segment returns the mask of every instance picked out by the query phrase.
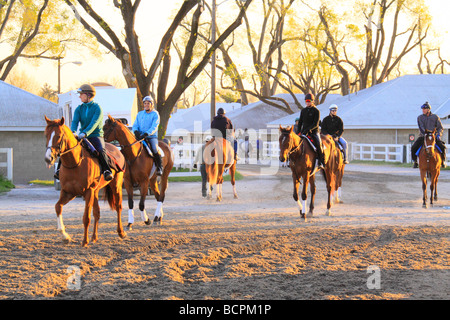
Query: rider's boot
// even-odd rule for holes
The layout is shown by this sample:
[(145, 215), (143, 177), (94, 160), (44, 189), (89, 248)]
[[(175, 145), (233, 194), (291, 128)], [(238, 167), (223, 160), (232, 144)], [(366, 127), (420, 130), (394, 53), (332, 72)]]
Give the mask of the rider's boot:
[(417, 156), (412, 155), (414, 156), (412, 156), (413, 164), (413, 168), (418, 168)]
[(446, 166), (446, 150), (444, 150), (441, 154), (442, 160), (441, 168), (442, 166), (442, 168), (446, 168), (447, 164)]
[(162, 164), (162, 160), (161, 155), (157, 152), (156, 152), (152, 155), (154, 155), (154, 159), (156, 168), (156, 172), (158, 176), (162, 176), (163, 172)]
[(105, 180), (107, 181), (111, 181), (113, 178), (112, 172), (110, 167), (107, 161), (107, 156), (105, 151), (99, 153), (99, 160), (101, 168), (101, 170)]

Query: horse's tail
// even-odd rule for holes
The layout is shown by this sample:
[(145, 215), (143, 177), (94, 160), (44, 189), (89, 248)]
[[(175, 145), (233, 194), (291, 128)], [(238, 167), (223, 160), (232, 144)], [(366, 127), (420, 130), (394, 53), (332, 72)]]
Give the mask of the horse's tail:
[(104, 200), (107, 201), (111, 209), (111, 210), (116, 211), (117, 209), (116, 203), (117, 205), (116, 196), (117, 196), (115, 192), (113, 192), (113, 190), (110, 184), (109, 184), (104, 187)]

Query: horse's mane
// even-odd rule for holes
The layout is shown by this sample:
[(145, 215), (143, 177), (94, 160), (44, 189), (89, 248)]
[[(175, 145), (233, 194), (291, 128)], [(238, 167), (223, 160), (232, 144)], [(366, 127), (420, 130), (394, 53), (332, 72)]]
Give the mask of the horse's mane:
[(68, 130), (71, 134), (72, 132), (66, 125), (62, 124), (60, 119), (55, 119), (57, 120), (53, 120), (52, 122), (47, 124), (46, 129), (45, 127), (44, 135), (48, 136), (53, 130), (54, 128), (58, 127), (62, 127), (62, 129), (66, 134)]

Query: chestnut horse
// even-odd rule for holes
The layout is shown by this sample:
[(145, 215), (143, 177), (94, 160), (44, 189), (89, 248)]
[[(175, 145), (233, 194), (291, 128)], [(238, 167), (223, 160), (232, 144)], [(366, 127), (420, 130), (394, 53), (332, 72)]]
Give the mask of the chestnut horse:
[(209, 184), (207, 198), (211, 199), (212, 188), (217, 184), (216, 192), (217, 196), (216, 201), (222, 201), (222, 193), (223, 175), (225, 170), (229, 169), (231, 179), (231, 183), (233, 187), (234, 198), (238, 199), (235, 183), (236, 161), (234, 155), (234, 149), (229, 141), (221, 137), (215, 137), (206, 143), (204, 153), (203, 152), (208, 183)]
[(442, 165), (442, 160), (441, 156), (437, 150), (435, 144), (436, 140), (435, 131), (430, 131), (426, 130), (424, 137), (424, 142), (421, 149), (419, 153), (419, 166), (422, 184), (423, 196), (423, 207), (427, 209), (427, 178), (431, 179), (430, 180), (430, 189), (431, 193), (430, 198), (430, 205), (433, 206), (433, 192), (434, 194), (434, 200), (437, 201), (437, 184), (440, 173), (441, 163)]
[[(57, 215), (57, 225), (63, 236), (64, 242), (70, 242), (71, 238), (66, 232), (62, 217), (62, 207), (77, 196), (84, 196), (85, 208), (83, 217), (84, 231), (84, 235), (82, 243), (83, 248), (89, 244), (88, 235), (88, 230), (90, 222), (90, 214), (93, 208), (94, 224), (92, 239), (93, 244), (98, 240), (98, 225), (100, 217), (100, 210), (98, 200), (99, 189), (105, 188), (105, 194), (111, 209), (117, 211), (117, 230), (118, 234), (121, 238), (125, 238), (126, 234), (123, 229), (121, 220), (123, 172), (118, 172), (111, 168), (114, 178), (110, 181), (105, 181), (100, 169), (100, 166), (97, 158), (92, 156), (89, 151), (82, 147), (72, 132), (64, 123), (64, 117), (55, 120), (51, 120), (44, 116), (47, 123), (45, 131), (47, 150), (45, 156), (45, 161), (49, 167), (54, 164), (56, 160), (59, 156), (61, 160), (60, 179), (61, 189), (59, 199), (55, 206), (55, 210)], [(106, 144), (105, 148), (111, 151), (116, 148), (110, 144)], [(123, 158), (118, 151), (119, 156)]]
[(145, 149), (142, 140), (137, 141), (134, 135), (121, 121), (109, 116), (103, 128), (104, 132), (105, 141), (112, 141), (117, 140), (121, 146), (121, 150), (127, 161), (127, 170), (125, 173), (125, 186), (128, 196), (128, 204), (129, 208), (128, 215), (128, 229), (131, 230), (134, 219), (133, 185), (138, 184), (140, 187), (140, 197), (139, 208), (142, 220), (148, 225), (152, 223), (148, 217), (145, 208), (145, 201), (149, 185), (154, 194), (157, 201), (157, 207), (154, 214), (153, 224), (162, 224), (163, 212), (163, 203), (165, 199), (165, 195), (168, 185), (168, 178), (174, 164), (174, 156), (170, 147), (165, 143), (160, 140), (158, 144), (164, 153), (164, 157), (162, 157), (163, 171), (161, 178), (161, 190), (159, 190), (155, 165), (153, 159)]
[(342, 153), (338, 146), (336, 141), (329, 135), (322, 135), (321, 137), (324, 143), (329, 146), (328, 150), (325, 150), (325, 152), (327, 159), (325, 167), (325, 173), (327, 188), (328, 196), (326, 216), (331, 216), (331, 209), (334, 197), (336, 203), (340, 202), (339, 198), (341, 190), (342, 182), (344, 171), (345, 166)]

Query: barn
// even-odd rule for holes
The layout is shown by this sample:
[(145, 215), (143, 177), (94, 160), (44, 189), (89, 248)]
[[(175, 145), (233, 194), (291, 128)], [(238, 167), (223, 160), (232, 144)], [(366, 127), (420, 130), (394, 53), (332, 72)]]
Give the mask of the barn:
[(11, 166), (10, 162), (7, 158), (7, 154), (10, 153), (12, 162), (12, 179), (14, 184), (25, 184), (34, 179), (53, 180), (53, 171), (47, 168), (44, 161), (45, 145), (45, 141), (44, 132), (46, 124), (44, 115), (51, 119), (60, 118), (62, 115), (62, 109), (57, 104), (4, 82), (0, 81), (0, 151), (0, 161), (3, 165), (0, 169), (2, 175), (7, 176), (7, 166)]
[[(417, 125), (417, 118), (422, 112), (420, 108), (427, 100), (431, 105), (433, 113), (441, 117), (444, 130), (444, 139), (447, 143), (450, 139), (449, 133), (450, 123), (449, 117), (450, 113), (450, 75), (424, 74), (426, 75), (406, 75), (374, 86), (320, 105), (318, 106), (322, 119), (329, 114), (328, 108), (333, 103), (338, 105), (338, 114), (344, 122), (344, 136), (348, 142), (374, 144), (410, 144), (410, 137), (417, 137), (419, 133)], [(276, 128), (280, 125), (293, 125), (297, 114), (281, 118), (268, 123), (268, 128)]]

